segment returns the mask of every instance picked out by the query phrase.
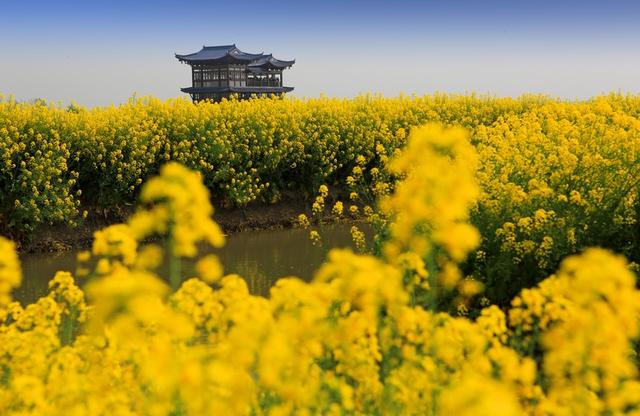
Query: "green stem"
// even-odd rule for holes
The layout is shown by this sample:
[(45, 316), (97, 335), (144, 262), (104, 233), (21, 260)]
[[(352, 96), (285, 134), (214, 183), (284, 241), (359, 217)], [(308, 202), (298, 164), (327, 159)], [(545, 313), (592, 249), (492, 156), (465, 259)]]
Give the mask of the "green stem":
[(64, 314), (58, 331), (58, 335), (60, 342), (62, 346), (70, 345), (74, 339), (74, 328), (76, 324), (78, 317), (78, 312), (75, 307), (72, 307), (68, 314)]
[(175, 223), (173, 217), (173, 212), (170, 212), (168, 243), (169, 247), (168, 251), (169, 253), (169, 275), (170, 285), (173, 292), (177, 291), (180, 286), (181, 282), (181, 258), (177, 253), (176, 242), (174, 237)]
[(169, 276), (171, 288), (173, 292), (177, 291), (180, 286), (181, 282), (181, 259), (175, 252), (174, 248), (173, 239), (170, 239), (170, 244), (169, 271)]

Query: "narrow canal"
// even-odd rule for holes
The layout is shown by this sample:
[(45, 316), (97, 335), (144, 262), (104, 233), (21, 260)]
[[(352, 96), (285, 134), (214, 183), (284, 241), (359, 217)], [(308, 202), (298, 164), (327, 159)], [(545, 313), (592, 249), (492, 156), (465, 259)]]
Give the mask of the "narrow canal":
[[(227, 236), (225, 247), (211, 251), (218, 256), (224, 267), (225, 273), (237, 273), (245, 279), (251, 292), (258, 295), (267, 296), (270, 288), (279, 277), (296, 276), (308, 281), (325, 258), (325, 250), (312, 244), (309, 238), (309, 231), (301, 229), (282, 229), (284, 230), (248, 231)], [(21, 256), (23, 272), (23, 281), (21, 287), (14, 291), (14, 298), (23, 303), (29, 303), (47, 293), (47, 283), (58, 270), (76, 272), (76, 251), (57, 253), (27, 254)], [(343, 247), (353, 247), (349, 231), (352, 224), (338, 224), (323, 227), (322, 231), (324, 247), (338, 248)], [(185, 277), (193, 274), (194, 262), (186, 260), (183, 269)], [(159, 271), (160, 276), (166, 275), (166, 267), (162, 266)]]

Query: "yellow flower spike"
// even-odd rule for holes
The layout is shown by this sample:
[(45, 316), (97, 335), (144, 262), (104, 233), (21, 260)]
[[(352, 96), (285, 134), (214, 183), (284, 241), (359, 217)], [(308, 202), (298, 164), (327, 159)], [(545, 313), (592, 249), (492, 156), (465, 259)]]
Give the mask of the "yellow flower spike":
[(304, 214), (299, 214), (296, 220), (298, 226), (304, 228), (304, 229), (308, 229), (310, 227), (310, 223), (308, 217)]
[(315, 230), (311, 230), (309, 234), (309, 237), (313, 244), (316, 245), (321, 246), (322, 244), (322, 239), (319, 233)]
[(438, 276), (439, 282), (446, 290), (451, 290), (457, 286), (462, 277), (461, 273), (458, 268), (453, 263), (447, 262), (442, 268), (442, 270)]
[(468, 299), (482, 292), (484, 287), (482, 283), (476, 280), (468, 278), (464, 278), (458, 285), (458, 290), (461, 296)]
[(222, 277), (223, 273), (223, 268), (217, 256), (213, 255), (207, 255), (199, 260), (196, 265), (196, 270), (201, 278), (206, 282), (211, 284), (216, 282)]
[(341, 217), (343, 214), (344, 209), (343, 204), (341, 201), (337, 201), (334, 205), (332, 209), (332, 214), (338, 217)]
[[(95, 280), (89, 283), (86, 289), (87, 296), (92, 302), (93, 306), (89, 321), (89, 330), (93, 333), (100, 333), (108, 323), (114, 324), (118, 327), (113, 329), (121, 331), (122, 335), (133, 334), (129, 331), (138, 331), (130, 325), (135, 324), (125, 312), (131, 307), (139, 308), (138, 300), (150, 299), (156, 299), (166, 294), (168, 290), (167, 286), (155, 276), (146, 272), (132, 272), (123, 268), (119, 268), (103, 278)], [(153, 315), (144, 315), (143, 319), (155, 319)], [(144, 309), (136, 309), (138, 313), (143, 313)]]
[(83, 263), (89, 261), (91, 257), (91, 252), (85, 250), (77, 253), (76, 258), (79, 263)]
[(352, 226), (350, 230), (350, 233), (357, 250), (360, 252), (364, 252), (366, 248), (366, 243), (365, 234), (356, 226)]
[(92, 248), (93, 255), (109, 259), (113, 258), (117, 258), (122, 261), (125, 265), (131, 265), (135, 261), (137, 249), (137, 241), (131, 236), (131, 232), (129, 228), (126, 224), (116, 224), (94, 233), (94, 240)]
[(150, 244), (143, 247), (139, 252), (134, 265), (136, 269), (149, 270), (153, 270), (157, 268), (161, 265), (163, 257), (163, 253), (162, 248), (154, 244)]
[(131, 226), (135, 229), (140, 238), (158, 232), (170, 231), (175, 233), (173, 244), (176, 255), (191, 257), (196, 253), (195, 244), (200, 241), (205, 241), (215, 247), (221, 247), (224, 243), (224, 236), (218, 225), (211, 218), (213, 211), (209, 198), (209, 191), (203, 186), (201, 175), (191, 171), (176, 163), (169, 163), (162, 168), (159, 176), (150, 180), (142, 189), (141, 200), (145, 202), (158, 204), (147, 211), (141, 211), (135, 214), (130, 221)]
[(21, 285), (22, 278), (22, 274), (19, 262), (18, 257), (15, 251), (15, 244), (12, 242), (0, 236), (0, 310), (8, 305), (11, 301), (11, 290)]
[(396, 187), (394, 195), (382, 201), (382, 210), (395, 217), (391, 227), (392, 239), (411, 250), (416, 246), (414, 229), (424, 223), (428, 224), (435, 242), (442, 244), (452, 258), (459, 261), (479, 243), (479, 234), (472, 226), (462, 223), (468, 219), (468, 210), (479, 194), (473, 175), (475, 171), (477, 156), (468, 141), (466, 133), (461, 129), (453, 129), (445, 130), (437, 126), (427, 126), (414, 130), (410, 136), (408, 146), (401, 156), (391, 161), (390, 169), (397, 173), (409, 176)]

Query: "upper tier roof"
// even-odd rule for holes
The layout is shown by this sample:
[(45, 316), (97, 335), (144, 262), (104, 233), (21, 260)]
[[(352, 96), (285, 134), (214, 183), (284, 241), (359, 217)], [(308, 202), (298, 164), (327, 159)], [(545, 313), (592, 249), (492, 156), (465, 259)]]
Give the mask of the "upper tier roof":
[(221, 61), (225, 60), (236, 61), (252, 61), (265, 55), (263, 53), (255, 54), (246, 53), (240, 50), (234, 45), (205, 46), (198, 52), (184, 55), (176, 54), (175, 55), (177, 59), (183, 62), (192, 63), (211, 61)]
[(260, 67), (283, 68), (290, 67), (296, 61), (284, 61), (274, 58), (271, 54), (267, 55), (263, 53), (255, 54), (247, 53), (240, 50), (233, 44), (231, 45), (205, 46), (198, 52), (183, 55), (179, 54), (175, 54), (176, 58), (181, 61), (189, 64), (202, 63), (241, 63), (243, 62), (255, 67)]

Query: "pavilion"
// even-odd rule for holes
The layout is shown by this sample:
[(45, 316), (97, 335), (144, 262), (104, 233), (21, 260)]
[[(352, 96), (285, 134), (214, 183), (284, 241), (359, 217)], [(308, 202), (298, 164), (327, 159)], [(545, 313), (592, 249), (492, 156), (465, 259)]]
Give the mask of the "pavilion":
[(240, 50), (234, 45), (204, 46), (200, 51), (186, 55), (174, 54), (180, 62), (190, 65), (192, 69), (192, 87), (181, 88), (181, 91), (190, 94), (194, 102), (205, 100), (217, 101), (235, 94), (240, 99), (248, 98), (255, 94), (261, 96), (280, 95), (292, 91), (293, 87), (283, 86), (282, 72), (294, 64), (295, 60), (286, 61), (277, 59), (270, 54), (259, 53), (255, 54), (247, 53)]

